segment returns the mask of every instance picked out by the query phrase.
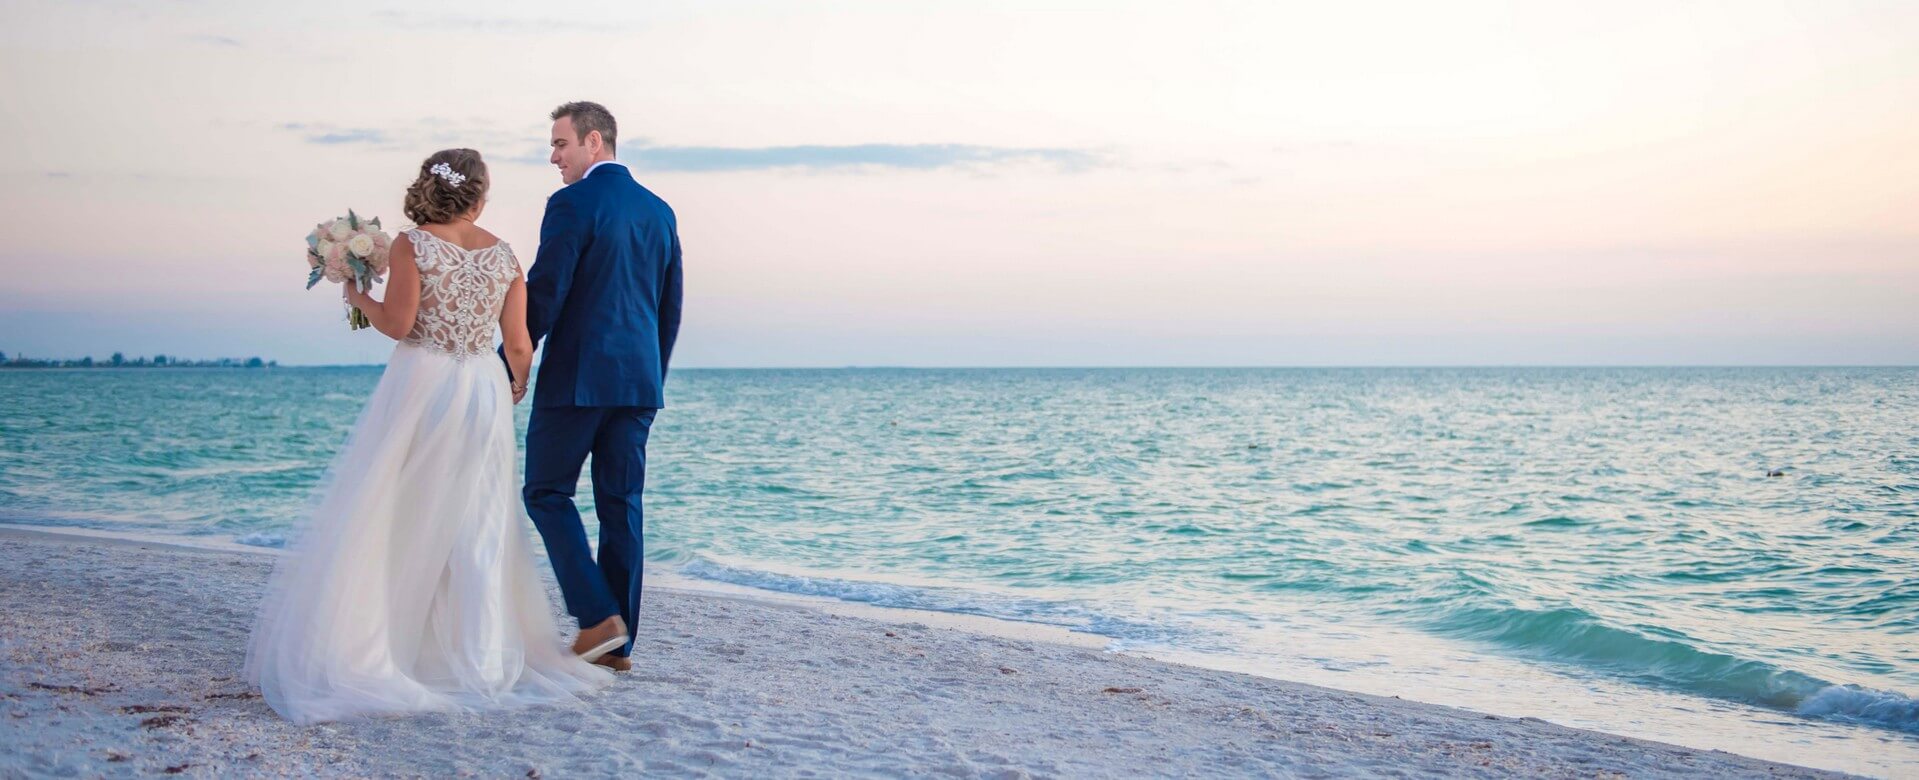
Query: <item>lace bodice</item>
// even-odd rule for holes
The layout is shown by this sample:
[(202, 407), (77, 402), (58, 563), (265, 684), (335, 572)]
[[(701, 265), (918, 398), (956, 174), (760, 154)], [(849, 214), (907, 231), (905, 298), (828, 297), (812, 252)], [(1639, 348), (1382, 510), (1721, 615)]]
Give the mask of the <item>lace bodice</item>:
[(418, 228), (404, 231), (412, 242), (421, 279), (421, 294), (416, 322), (403, 343), (462, 358), (493, 351), (493, 339), (508, 289), (522, 271), (509, 246), (504, 241), (476, 250), (465, 249)]

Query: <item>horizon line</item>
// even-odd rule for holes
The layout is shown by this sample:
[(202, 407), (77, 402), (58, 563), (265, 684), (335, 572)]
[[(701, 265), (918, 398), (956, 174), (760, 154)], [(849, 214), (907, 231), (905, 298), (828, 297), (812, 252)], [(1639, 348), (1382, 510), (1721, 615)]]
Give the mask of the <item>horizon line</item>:
[[(1151, 364), (1129, 365), (1114, 364), (1054, 365), (897, 365), (893, 364), (686, 366), (671, 371), (751, 371), (914, 370), (1147, 370), (1180, 369), (1233, 370), (1266, 369), (1504, 369), (1537, 368), (1613, 369), (1626, 368), (1919, 368), (1919, 363), (1538, 363), (1483, 363), (1383, 364)], [(283, 363), (278, 368), (361, 368), (384, 367), (385, 363)]]

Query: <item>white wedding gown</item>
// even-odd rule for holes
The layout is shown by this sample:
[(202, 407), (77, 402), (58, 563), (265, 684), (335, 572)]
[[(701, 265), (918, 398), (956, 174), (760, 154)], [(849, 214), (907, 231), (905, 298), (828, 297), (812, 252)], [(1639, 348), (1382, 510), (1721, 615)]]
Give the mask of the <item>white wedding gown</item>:
[(611, 680), (610, 670), (577, 659), (562, 642), (538, 579), (516, 473), (515, 425), (508, 377), (491, 347), (505, 294), (521, 269), (505, 243), (471, 252), (417, 229), (410, 231), (423, 286), (417, 324), (395, 350), (364, 410), (319, 488), (306, 526), (277, 566), (250, 640), (245, 672), (272, 708), (291, 721), (307, 723), (378, 713), (503, 707), (568, 701)]

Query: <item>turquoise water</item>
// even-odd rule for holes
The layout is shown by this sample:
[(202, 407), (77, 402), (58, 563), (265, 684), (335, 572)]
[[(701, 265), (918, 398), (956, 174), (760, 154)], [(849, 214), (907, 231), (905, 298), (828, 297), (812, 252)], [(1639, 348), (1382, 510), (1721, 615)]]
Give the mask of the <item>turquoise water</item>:
[[(859, 601), (1066, 625), (1110, 637), (1121, 650), (1882, 775), (1919, 773), (1919, 569), (1919, 369), (1745, 369), (1254, 369), (677, 371), (650, 449), (647, 557), (688, 577)], [(281, 543), (378, 377), (378, 368), (349, 369), (0, 371), (0, 520)]]

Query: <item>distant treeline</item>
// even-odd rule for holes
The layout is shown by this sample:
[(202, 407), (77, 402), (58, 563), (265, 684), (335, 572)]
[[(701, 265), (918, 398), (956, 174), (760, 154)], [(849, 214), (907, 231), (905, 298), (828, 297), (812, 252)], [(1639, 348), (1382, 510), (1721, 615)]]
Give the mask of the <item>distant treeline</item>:
[(164, 368), (183, 367), (268, 368), (277, 366), (277, 361), (257, 357), (241, 358), (189, 359), (159, 355), (128, 358), (122, 353), (116, 351), (109, 359), (97, 361), (90, 356), (73, 359), (56, 359), (32, 358), (0, 352), (0, 368)]

